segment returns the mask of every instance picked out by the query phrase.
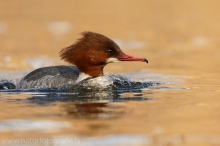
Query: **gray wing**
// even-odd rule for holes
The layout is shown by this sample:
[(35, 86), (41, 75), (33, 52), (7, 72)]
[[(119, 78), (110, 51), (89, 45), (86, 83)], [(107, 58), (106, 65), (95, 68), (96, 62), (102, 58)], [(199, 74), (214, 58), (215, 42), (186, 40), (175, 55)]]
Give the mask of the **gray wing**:
[(16, 89), (22, 89), (41, 88), (46, 88), (57, 87), (68, 84), (74, 84), (77, 79), (79, 75), (79, 70), (74, 66), (53, 66), (49, 67), (46, 67), (37, 69), (31, 72), (21, 79), (21, 81), (17, 84)]

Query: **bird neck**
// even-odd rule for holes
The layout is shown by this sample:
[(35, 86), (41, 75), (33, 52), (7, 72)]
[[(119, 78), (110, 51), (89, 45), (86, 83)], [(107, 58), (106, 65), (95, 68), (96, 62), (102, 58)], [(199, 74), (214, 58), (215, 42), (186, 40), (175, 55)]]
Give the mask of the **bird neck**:
[(104, 75), (103, 72), (104, 65), (96, 65), (94, 66), (82, 66), (84, 67), (80, 66), (77, 66), (80, 72), (79, 79), (80, 80), (82, 80), (89, 77), (95, 78), (94, 77), (102, 76)]

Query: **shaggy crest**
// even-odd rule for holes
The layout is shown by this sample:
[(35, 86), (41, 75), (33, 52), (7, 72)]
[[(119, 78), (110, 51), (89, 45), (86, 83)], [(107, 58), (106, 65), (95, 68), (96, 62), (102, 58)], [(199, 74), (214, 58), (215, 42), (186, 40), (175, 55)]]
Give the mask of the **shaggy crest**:
[[(119, 51), (121, 51), (117, 44), (113, 41), (107, 37), (101, 34), (96, 33), (87, 31), (81, 33), (83, 37), (79, 39), (78, 40), (77, 42), (72, 45), (68, 47), (64, 48), (60, 51), (60, 55), (61, 59), (65, 61), (76, 65), (79, 60), (82, 61), (83, 57), (83, 55), (82, 51), (88, 53), (89, 49), (95, 49), (99, 51), (103, 51), (104, 48), (113, 49)], [(84, 55), (85, 57), (85, 54)]]

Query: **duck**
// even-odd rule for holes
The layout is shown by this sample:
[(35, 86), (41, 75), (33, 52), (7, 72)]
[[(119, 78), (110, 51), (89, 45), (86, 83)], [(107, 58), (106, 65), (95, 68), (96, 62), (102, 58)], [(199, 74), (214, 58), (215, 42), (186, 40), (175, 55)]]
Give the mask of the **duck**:
[(59, 54), (61, 59), (73, 65), (67, 66), (62, 65), (58, 66), (52, 66), (39, 68), (29, 73), (20, 80), (16, 85), (16, 89), (25, 89), (48, 88), (53, 88), (59, 87), (64, 85), (75, 84), (79, 83), (86, 79), (90, 79), (102, 76), (104, 76), (103, 70), (106, 65), (110, 63), (129, 61), (145, 62), (148, 63), (148, 60), (145, 58), (141, 58), (132, 56), (125, 54), (115, 42), (109, 38), (101, 34), (89, 31), (81, 32), (82, 37), (75, 42), (75, 43), (68, 47), (62, 49)]

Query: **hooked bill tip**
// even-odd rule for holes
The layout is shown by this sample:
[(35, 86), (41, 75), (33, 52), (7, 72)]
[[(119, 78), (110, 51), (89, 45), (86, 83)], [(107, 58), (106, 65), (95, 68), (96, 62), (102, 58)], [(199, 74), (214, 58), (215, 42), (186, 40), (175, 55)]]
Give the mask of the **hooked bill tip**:
[(148, 63), (148, 61), (145, 57), (143, 60), (144, 62)]

